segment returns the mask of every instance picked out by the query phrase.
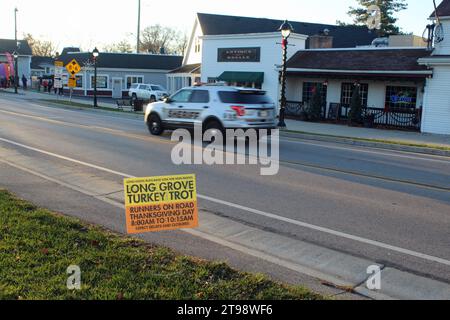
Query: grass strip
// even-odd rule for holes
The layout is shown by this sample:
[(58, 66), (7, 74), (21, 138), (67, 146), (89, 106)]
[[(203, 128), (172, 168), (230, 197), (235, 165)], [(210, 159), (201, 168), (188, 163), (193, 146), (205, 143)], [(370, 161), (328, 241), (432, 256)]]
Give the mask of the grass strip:
[[(283, 285), (270, 280), (265, 275), (244, 273), (234, 270), (224, 263), (206, 261), (178, 254), (166, 248), (150, 245), (140, 240), (126, 237), (107, 231), (99, 227), (86, 224), (76, 219), (63, 216), (35, 206), (14, 196), (5, 190), (0, 190), (0, 299), (57, 299), (85, 299), (104, 300), (127, 299), (186, 299), (190, 300), (223, 299), (251, 300), (256, 299), (304, 299), (311, 300), (326, 298), (302, 287)], [(81, 270), (81, 290), (68, 290), (66, 285), (68, 276), (67, 269), (69, 265), (78, 265)]]

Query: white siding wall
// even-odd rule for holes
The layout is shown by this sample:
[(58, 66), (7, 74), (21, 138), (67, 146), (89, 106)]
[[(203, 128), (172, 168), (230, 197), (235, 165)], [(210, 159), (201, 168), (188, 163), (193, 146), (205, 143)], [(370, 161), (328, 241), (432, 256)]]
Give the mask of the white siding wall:
[(443, 24), (444, 34), (444, 40), (440, 43), (435, 44), (435, 49), (433, 53), (433, 55), (450, 55), (450, 19), (445, 19), (447, 20), (441, 20), (442, 26)]
[(422, 131), (426, 133), (446, 134), (450, 134), (450, 66), (435, 66), (434, 71), (433, 78), (427, 80), (424, 101), (425, 108), (424, 109)]
[[(202, 69), (202, 82), (207, 82), (208, 78), (215, 78), (220, 76), (223, 72), (228, 71), (259, 72), (264, 72), (264, 81), (262, 89), (267, 91), (270, 96), (274, 101), (278, 101), (279, 93), (279, 74), (275, 66), (281, 64), (282, 60), (281, 37), (278, 35), (268, 34), (262, 36), (252, 37), (252, 36), (216, 37), (204, 37), (203, 42)], [(261, 47), (261, 62), (217, 62), (218, 48), (238, 48), (241, 47)], [(294, 36), (289, 39), (289, 43), (296, 46), (288, 46), (288, 57), (290, 57), (296, 52), (305, 48), (305, 40)]]
[[(203, 44), (202, 46), (203, 40), (202, 41), (201, 37), (203, 34), (200, 26), (198, 22), (196, 21), (194, 25), (194, 29), (190, 39), (189, 46), (186, 58), (184, 62), (185, 65), (190, 64), (194, 64), (201, 63), (202, 61), (202, 50)], [(197, 38), (200, 43), (200, 50), (199, 52), (195, 52), (195, 48), (196, 40)]]

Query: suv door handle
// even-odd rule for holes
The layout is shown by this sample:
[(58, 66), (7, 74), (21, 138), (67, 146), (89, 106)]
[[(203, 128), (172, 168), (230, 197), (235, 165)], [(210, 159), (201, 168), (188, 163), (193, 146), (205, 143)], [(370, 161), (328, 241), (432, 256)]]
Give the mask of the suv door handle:
[(209, 109), (209, 106), (204, 106), (203, 109)]
[(185, 108), (182, 106), (178, 106), (178, 108)]

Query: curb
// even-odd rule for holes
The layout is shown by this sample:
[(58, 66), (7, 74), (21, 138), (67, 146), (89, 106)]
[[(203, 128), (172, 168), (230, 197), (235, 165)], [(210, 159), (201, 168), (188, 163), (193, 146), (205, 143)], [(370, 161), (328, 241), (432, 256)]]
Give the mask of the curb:
[[(60, 103), (57, 101), (43, 101), (40, 99), (36, 100), (41, 103), (45, 103), (65, 109), (81, 109), (96, 112), (103, 112), (105, 113), (117, 115), (121, 117), (124, 116), (130, 118), (139, 118), (145, 114), (142, 112), (131, 112), (125, 111), (121, 112), (117, 111), (117, 109), (101, 106), (99, 107), (101, 108), (93, 108), (86, 104), (86, 106), (73, 106), (62, 103)], [(65, 101), (67, 100), (63, 100), (61, 101)], [(82, 104), (84, 103), (80, 103), (78, 104)], [(79, 102), (74, 102), (77, 103)]]
[(403, 145), (378, 142), (364, 141), (359, 140), (350, 138), (329, 136), (326, 136), (311, 134), (281, 131), (280, 132), (280, 136), (297, 139), (302, 139), (319, 141), (340, 143), (345, 144), (357, 146), (369, 147), (399, 151), (433, 155), (437, 156), (450, 157), (450, 150), (443, 150), (431, 148), (410, 146)]

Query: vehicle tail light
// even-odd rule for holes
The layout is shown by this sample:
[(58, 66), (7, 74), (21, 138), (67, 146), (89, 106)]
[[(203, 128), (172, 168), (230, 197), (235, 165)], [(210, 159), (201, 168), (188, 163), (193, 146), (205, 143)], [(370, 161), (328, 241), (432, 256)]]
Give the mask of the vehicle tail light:
[(238, 116), (240, 117), (245, 116), (245, 107), (241, 106), (231, 106), (231, 109), (235, 111), (237, 115)]

